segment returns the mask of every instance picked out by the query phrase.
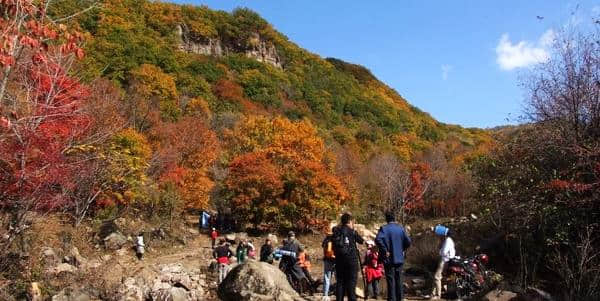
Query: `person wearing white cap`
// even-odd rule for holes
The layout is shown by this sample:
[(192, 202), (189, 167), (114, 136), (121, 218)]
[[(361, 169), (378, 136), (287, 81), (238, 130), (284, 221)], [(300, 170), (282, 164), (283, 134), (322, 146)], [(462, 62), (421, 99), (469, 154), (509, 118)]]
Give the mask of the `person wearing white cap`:
[(368, 295), (370, 290), (374, 300), (378, 298), (379, 290), (379, 282), (383, 275), (383, 266), (379, 262), (379, 253), (374, 241), (369, 239), (366, 243), (367, 247), (367, 251), (363, 265), (365, 270), (365, 275), (367, 282), (367, 291), (364, 293)]

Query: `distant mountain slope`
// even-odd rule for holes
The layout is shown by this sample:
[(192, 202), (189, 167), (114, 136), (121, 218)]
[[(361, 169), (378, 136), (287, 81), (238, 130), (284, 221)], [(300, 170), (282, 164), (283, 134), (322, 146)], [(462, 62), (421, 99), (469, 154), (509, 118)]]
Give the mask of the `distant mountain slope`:
[[(408, 159), (414, 153), (427, 148), (438, 142), (453, 138), (468, 147), (480, 145), (490, 139), (485, 131), (444, 124), (437, 121), (428, 114), (411, 105), (395, 91), (378, 80), (366, 68), (333, 58), (324, 59), (297, 46), (257, 14), (245, 8), (237, 9), (230, 13), (200, 7), (141, 0), (104, 0), (100, 7), (74, 19), (91, 37), (86, 47), (88, 55), (83, 73), (89, 78), (100, 76), (109, 78), (126, 88), (130, 83), (132, 70), (143, 64), (155, 65), (175, 79), (180, 105), (185, 110), (187, 100), (199, 98), (206, 102), (212, 112), (218, 115), (227, 112), (266, 114), (280, 114), (291, 119), (308, 118), (321, 129), (321, 135), (332, 142), (355, 145), (367, 154), (376, 149), (388, 149)], [(66, 0), (58, 2), (51, 13), (63, 16), (85, 5), (86, 1)]]

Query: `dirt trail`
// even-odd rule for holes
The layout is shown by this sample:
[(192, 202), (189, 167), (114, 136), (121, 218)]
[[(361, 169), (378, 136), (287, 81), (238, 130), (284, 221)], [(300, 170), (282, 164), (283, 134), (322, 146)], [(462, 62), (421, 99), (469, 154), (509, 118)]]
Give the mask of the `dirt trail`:
[[(108, 271), (103, 275), (104, 279), (115, 281), (120, 281), (124, 278), (134, 276), (152, 271), (157, 273), (161, 265), (176, 263), (182, 264), (185, 268), (197, 268), (206, 269), (212, 257), (212, 250), (210, 246), (210, 238), (205, 234), (199, 234), (197, 229), (192, 229), (195, 233), (194, 238), (186, 241), (185, 245), (176, 245), (158, 250), (150, 249), (145, 255), (144, 259), (140, 261), (136, 259), (132, 251), (127, 254), (120, 256), (115, 256), (115, 268)], [(314, 237), (301, 237), (300, 239), (306, 243), (313, 258), (313, 277), (316, 279), (322, 277), (322, 263), (319, 256), (320, 248), (319, 239)], [(213, 297), (216, 295), (216, 285), (214, 277), (210, 272), (207, 276), (209, 282), (209, 288)], [(404, 300), (425, 300), (420, 297), (406, 296)], [(261, 239), (256, 237), (257, 248), (260, 248)], [(359, 274), (359, 287), (362, 288), (361, 279)], [(383, 295), (380, 299), (384, 299)]]

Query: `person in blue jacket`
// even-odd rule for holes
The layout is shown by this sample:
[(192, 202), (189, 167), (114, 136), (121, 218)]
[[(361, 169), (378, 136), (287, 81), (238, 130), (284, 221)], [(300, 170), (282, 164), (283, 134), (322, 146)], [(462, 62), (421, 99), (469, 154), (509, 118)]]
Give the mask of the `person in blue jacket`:
[(387, 224), (380, 228), (375, 241), (380, 251), (380, 255), (383, 260), (387, 285), (387, 301), (403, 301), (403, 266), (405, 259), (405, 251), (411, 246), (411, 241), (403, 227), (395, 221), (395, 215), (393, 211), (387, 211), (385, 214)]

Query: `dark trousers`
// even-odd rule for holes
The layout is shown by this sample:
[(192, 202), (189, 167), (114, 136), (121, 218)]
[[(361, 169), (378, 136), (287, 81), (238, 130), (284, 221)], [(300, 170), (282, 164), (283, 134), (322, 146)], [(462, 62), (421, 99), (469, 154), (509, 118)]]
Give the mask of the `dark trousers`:
[(375, 299), (378, 297), (379, 293), (379, 279), (373, 279), (369, 284), (368, 282), (367, 290), (371, 292), (369, 292)]
[(340, 263), (340, 261), (336, 262), (336, 277), (337, 281), (336, 292), (336, 300), (339, 301), (343, 300), (344, 296), (347, 296), (350, 301), (357, 301), (355, 290), (356, 290), (357, 277), (358, 269), (359, 269), (357, 260), (355, 259), (350, 262), (345, 261)]
[(398, 264), (396, 265), (392, 264), (388, 264), (384, 266), (385, 270), (385, 274), (387, 285), (387, 301), (402, 301), (403, 295), (403, 264)]

